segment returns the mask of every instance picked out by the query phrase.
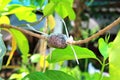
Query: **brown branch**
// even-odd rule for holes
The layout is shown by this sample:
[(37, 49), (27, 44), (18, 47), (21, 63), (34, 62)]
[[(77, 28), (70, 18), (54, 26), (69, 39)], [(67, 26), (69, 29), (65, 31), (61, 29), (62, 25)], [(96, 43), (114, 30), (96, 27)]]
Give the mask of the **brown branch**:
[(112, 28), (118, 25), (119, 23), (120, 25), (120, 17), (117, 19), (112, 23), (101, 30), (95, 34), (94, 34), (91, 36), (83, 40), (74, 41), (70, 42), (70, 41), (66, 43), (71, 44), (81, 44), (86, 43), (95, 38), (101, 35)]
[(44, 39), (47, 40), (47, 37), (44, 35), (37, 34), (27, 30), (21, 28), (16, 26), (5, 24), (0, 24), (0, 27), (5, 28), (9, 28), (7, 29), (12, 28), (18, 30), (22, 32), (31, 36), (33, 36), (40, 39)]
[[(95, 38), (103, 34), (107, 31), (116, 26), (120, 23), (120, 17), (117, 19), (112, 23), (101, 30), (95, 34), (83, 40), (73, 41), (67, 41), (68, 44), (75, 44), (73, 45), (77, 44), (81, 44), (86, 43)], [(16, 29), (22, 32), (30, 35), (36, 37), (40, 39), (44, 39), (47, 40), (47, 37), (44, 35), (37, 34), (27, 30), (23, 29), (19, 27), (14, 26), (5, 24), (0, 24), (0, 27), (7, 28), (11, 28)]]

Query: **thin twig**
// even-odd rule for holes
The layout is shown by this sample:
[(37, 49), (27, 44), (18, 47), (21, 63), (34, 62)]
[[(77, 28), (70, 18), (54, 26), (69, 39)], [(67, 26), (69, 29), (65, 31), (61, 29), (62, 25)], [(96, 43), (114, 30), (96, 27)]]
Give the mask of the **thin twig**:
[(36, 37), (40, 39), (44, 39), (47, 40), (47, 37), (44, 35), (42, 35), (29, 31), (16, 26), (5, 24), (0, 24), (0, 27), (5, 28), (9, 28), (7, 29), (12, 28), (18, 30), (22, 32), (31, 36), (32, 36)]
[(74, 41), (70, 42), (66, 42), (69, 44), (81, 44), (86, 43), (95, 38), (103, 34), (107, 31), (116, 26), (120, 23), (120, 17), (117, 19), (112, 23), (101, 30), (95, 34), (83, 40)]

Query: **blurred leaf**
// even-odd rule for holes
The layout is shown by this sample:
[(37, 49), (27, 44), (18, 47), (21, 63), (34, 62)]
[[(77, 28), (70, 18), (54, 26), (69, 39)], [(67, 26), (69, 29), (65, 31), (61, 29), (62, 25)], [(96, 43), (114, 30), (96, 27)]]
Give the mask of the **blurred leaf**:
[(109, 68), (110, 76), (110, 80), (119, 80), (120, 78), (120, 31), (119, 31), (115, 39), (111, 44), (113, 45), (110, 46), (109, 53)]
[(47, 70), (47, 71), (43, 73), (41, 72), (34, 72), (29, 74), (22, 79), (23, 80), (35, 80), (33, 79), (38, 80), (77, 80), (75, 79), (71, 76), (61, 71), (53, 70)]
[(45, 73), (45, 75), (51, 79), (52, 80), (76, 80), (76, 79), (69, 75), (61, 71), (53, 70), (47, 70)]
[(106, 59), (107, 59), (109, 55), (108, 52), (108, 45), (104, 40), (103, 38), (100, 38), (98, 42), (99, 44), (99, 50), (102, 56)]
[(10, 21), (8, 17), (6, 16), (1, 16), (0, 19), (0, 24), (10, 24)]
[(69, 4), (70, 7), (74, 6), (73, 5), (74, 0), (50, 0), (50, 2), (53, 2), (57, 4), (63, 2), (61, 3)]
[(67, 4), (63, 3), (63, 4), (65, 7), (68, 14), (68, 16), (70, 20), (74, 20), (76, 17), (76, 16), (74, 11), (70, 5), (71, 4)]
[(2, 38), (2, 34), (0, 34), (0, 70), (2, 67), (3, 58), (6, 52), (6, 48)]
[[(52, 51), (51, 59), (49, 54), (49, 56), (48, 56), (47, 60), (50, 62), (57, 62), (67, 60), (74, 60), (75, 58), (74, 54), (70, 46), (66, 47), (68, 48), (62, 49), (56, 49)], [(96, 59), (96, 55), (90, 50), (89, 49), (76, 46), (73, 46), (76, 52), (77, 58), (79, 59), (88, 58), (92, 58)]]
[(8, 3), (12, 1), (10, 0), (0, 0), (0, 11), (3, 10), (4, 10), (4, 9), (8, 4)]
[(12, 35), (12, 51), (11, 49), (10, 54), (6, 64), (6, 66), (8, 66), (12, 58), (15, 51), (17, 47), (16, 40), (11, 31), (7, 29), (3, 29), (8, 32)]
[(82, 73), (79, 68), (79, 66), (75, 66), (74, 68), (66, 67), (62, 67), (61, 66), (60, 71), (62, 71), (70, 75), (76, 79), (77, 80), (81, 80), (81, 73)]
[(53, 13), (56, 6), (55, 7), (55, 3), (51, 2), (49, 3), (48, 3), (45, 7), (43, 11), (44, 16), (47, 16)]
[(24, 77), (22, 80), (52, 80), (50, 78), (43, 73), (41, 72), (35, 72), (31, 73)]
[(46, 0), (37, 0), (38, 4), (39, 2), (40, 7), (42, 7), (45, 1)]
[[(36, 14), (31, 11), (24, 11), (21, 13), (22, 12), (18, 13), (15, 13), (15, 14), (19, 20), (24, 20), (28, 22), (35, 22), (37, 20), (36, 15)], [(24, 15), (24, 16), (23, 17), (23, 15)]]
[(49, 15), (48, 18), (48, 23), (50, 27), (50, 30), (53, 30), (55, 26), (55, 20), (53, 16), (51, 15)]
[[(85, 79), (86, 80), (99, 80), (100, 74), (101, 73), (95, 72), (94, 74), (90, 74), (87, 72), (83, 72), (82, 75)], [(109, 77), (104, 75), (103, 74), (103, 79), (101, 80), (109, 80)]]
[(40, 58), (40, 54), (33, 54), (30, 58), (31, 62), (34, 63), (35, 63), (39, 62)]
[[(27, 7), (19, 5), (14, 5), (11, 7), (8, 8), (10, 9), (8, 13), (5, 14), (15, 14), (19, 20), (25, 20), (29, 22), (33, 22), (37, 20), (36, 14), (31, 11), (35, 10), (35, 8), (33, 7)], [(24, 16), (23, 17), (23, 15), (24, 15)]]
[[(44, 63), (44, 55), (41, 55), (39, 62), (40, 63), (40, 67), (43, 68), (44, 68), (44, 64), (46, 68), (47, 67), (49, 66), (48, 60), (47, 62), (46, 59)], [(46, 55), (45, 57), (47, 57)]]
[(15, 29), (10, 29), (12, 33), (15, 37), (17, 42), (17, 44), (19, 48), (22, 53), (22, 59), (24, 63), (27, 63), (29, 61), (27, 59), (29, 50), (29, 46), (27, 38), (25, 37), (23, 33)]
[(64, 18), (68, 16), (70, 19), (70, 20), (74, 20), (76, 16), (75, 13), (69, 3), (65, 2), (62, 2), (58, 3), (58, 4), (55, 9), (56, 12), (63, 18)]
[(12, 14), (17, 13), (21, 13), (34, 10), (34, 8), (30, 7), (28, 7), (20, 5), (13, 5), (9, 7), (10, 11), (8, 12)]
[(10, 76), (9, 80), (20, 80), (29, 73), (26, 72), (24, 72), (17, 74), (18, 73), (14, 73)]
[(56, 5), (55, 11), (63, 18), (67, 17), (68, 15), (68, 13), (66, 9), (66, 6), (63, 5), (63, 3), (58, 3), (60, 4)]

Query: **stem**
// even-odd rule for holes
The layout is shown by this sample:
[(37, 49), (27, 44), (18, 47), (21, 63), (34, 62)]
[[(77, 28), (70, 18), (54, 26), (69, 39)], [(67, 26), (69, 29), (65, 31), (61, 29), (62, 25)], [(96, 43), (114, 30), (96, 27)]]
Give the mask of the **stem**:
[(85, 61), (85, 71), (87, 72), (88, 60), (88, 58), (86, 58)]
[(102, 68), (101, 68), (99, 80), (102, 80), (103, 78), (103, 72), (106, 65), (105, 64), (106, 59), (104, 59), (102, 64)]
[(37, 34), (33, 32), (26, 30), (16, 26), (5, 24), (0, 24), (0, 27), (5, 28), (11, 29), (10, 28), (18, 30), (22, 32), (31, 36), (33, 36), (39, 39), (43, 39), (47, 40), (47, 37), (44, 35)]
[(102, 66), (103, 63), (99, 60), (101, 59), (96, 58), (96, 59)]
[(94, 34), (91, 36), (83, 40), (74, 41), (70, 42), (68, 42), (66, 43), (73, 44), (81, 44), (86, 43), (95, 38), (101, 35), (112, 28), (118, 25), (119, 23), (120, 25), (120, 17), (117, 19), (112, 23), (101, 30), (100, 30), (95, 34)]

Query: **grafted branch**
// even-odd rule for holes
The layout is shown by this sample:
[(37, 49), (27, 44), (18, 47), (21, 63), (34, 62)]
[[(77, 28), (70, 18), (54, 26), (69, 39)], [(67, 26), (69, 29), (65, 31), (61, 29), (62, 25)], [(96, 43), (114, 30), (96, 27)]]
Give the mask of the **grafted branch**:
[[(75, 44), (73, 45), (77, 44), (81, 44), (86, 43), (95, 38), (103, 34), (107, 31), (116, 26), (119, 24), (120, 24), (120, 17), (113, 22), (101, 30), (100, 30), (95, 34), (94, 34), (91, 36), (83, 40), (73, 41), (67, 41), (68, 44)], [(9, 28), (7, 29), (11, 28), (16, 29), (22, 32), (35, 37), (40, 39), (44, 39), (47, 40), (47, 36), (41, 34), (41, 35), (27, 30), (23, 29), (22, 28), (11, 25), (5, 24), (0, 24), (0, 27), (5, 28)]]

